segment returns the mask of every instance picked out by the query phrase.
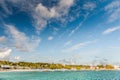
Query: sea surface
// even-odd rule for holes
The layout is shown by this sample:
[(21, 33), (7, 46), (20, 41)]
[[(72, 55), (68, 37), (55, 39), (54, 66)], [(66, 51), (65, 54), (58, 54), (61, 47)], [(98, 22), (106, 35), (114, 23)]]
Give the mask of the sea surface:
[(0, 72), (0, 80), (120, 80), (120, 71), (61, 71), (45, 72), (38, 72), (33, 71), (31, 72)]

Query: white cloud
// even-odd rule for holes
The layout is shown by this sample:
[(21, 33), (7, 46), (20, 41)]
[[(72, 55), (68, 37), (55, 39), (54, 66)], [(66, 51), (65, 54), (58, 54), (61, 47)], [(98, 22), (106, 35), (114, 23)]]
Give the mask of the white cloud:
[(14, 27), (16, 26), (10, 25), (6, 25), (8, 29), (9, 33), (9, 35), (12, 37), (10, 37), (12, 40), (11, 44), (17, 49), (21, 51), (32, 51), (39, 46), (40, 40), (40, 38), (36, 36), (28, 37), (27, 37), (25, 33), (18, 31), (19, 30)]
[(0, 38), (0, 42), (4, 42), (6, 39), (6, 37), (5, 36), (1, 36)]
[(106, 6), (105, 7), (105, 12), (106, 10), (109, 15), (108, 22), (112, 22), (120, 19), (119, 12), (120, 14), (120, 1), (118, 0), (116, 0), (112, 2)]
[(66, 49), (62, 51), (64, 52), (72, 52), (80, 49), (81, 48), (82, 48), (89, 45), (90, 44), (95, 42), (97, 41), (89, 41), (85, 42), (76, 44), (71, 47), (70, 47)]
[(120, 8), (118, 9), (116, 9), (110, 16), (108, 22), (112, 22), (117, 20), (120, 19), (120, 15), (119, 17), (120, 12)]
[(57, 6), (53, 6), (53, 7), (48, 9), (48, 8), (42, 5), (42, 3), (39, 3), (35, 8), (35, 12), (33, 14), (33, 18), (35, 19), (36, 29), (39, 31), (45, 28), (47, 24), (47, 20), (48, 20), (52, 18), (60, 19), (62, 16), (67, 15), (68, 12), (70, 7), (73, 5), (74, 1), (75, 0), (66, 0), (68, 1), (64, 0), (60, 0)]
[[(34, 26), (39, 34), (40, 32), (40, 31), (44, 29), (47, 25), (48, 24), (52, 22), (53, 21), (55, 22), (60, 21), (60, 22), (65, 24), (69, 21), (65, 19), (69, 16), (70, 19), (70, 15), (68, 15), (69, 10), (71, 7), (72, 6), (73, 6), (75, 0), (60, 0), (56, 1), (55, 5), (51, 7), (43, 5), (44, 0), (36, 0), (38, 1), (34, 0), (0, 0), (0, 4), (3, 4), (1, 5), (3, 9), (4, 7), (5, 12), (1, 12), (3, 13), (2, 16), (5, 15), (5, 16), (9, 16), (14, 10), (12, 10), (12, 7), (17, 7), (19, 11), (21, 11), (27, 13), (29, 16), (30, 14), (33, 19), (32, 21)], [(49, 4), (51, 5), (53, 4), (52, 1), (48, 1), (48, 6)], [(7, 3), (9, 3), (12, 5), (7, 5)], [(54, 17), (55, 21), (53, 20), (49, 20), (52, 19), (53, 19)], [(75, 11), (72, 12), (76, 13)]]
[(116, 26), (118, 27), (114, 27), (106, 29), (102, 34), (104, 35), (109, 34), (118, 30), (120, 30), (120, 26)]
[(109, 10), (115, 8), (113, 9), (120, 7), (120, 1), (118, 0), (116, 0), (112, 2), (106, 6), (105, 5), (105, 10)]
[(0, 50), (0, 60), (9, 60), (10, 56), (12, 50), (10, 49), (5, 48), (5, 49)]
[(20, 60), (20, 56), (15, 56), (14, 59), (14, 61), (16, 61)]
[(52, 40), (53, 38), (54, 37), (50, 36), (49, 35), (48, 40)]
[(95, 4), (91, 2), (87, 2), (87, 3), (83, 5), (83, 9), (88, 10), (94, 10), (92, 9), (96, 8), (96, 4)]

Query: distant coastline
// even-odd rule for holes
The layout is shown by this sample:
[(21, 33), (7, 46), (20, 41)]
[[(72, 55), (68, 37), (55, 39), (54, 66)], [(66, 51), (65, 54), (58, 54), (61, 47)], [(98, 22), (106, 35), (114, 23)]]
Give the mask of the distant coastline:
[(0, 70), (0, 72), (49, 72), (60, 71), (64, 71), (62, 72), (67, 71), (109, 71), (120, 70), (120, 69), (106, 69), (102, 70), (104, 69), (95, 70), (91, 69), (77, 70), (71, 70), (59, 69), (60, 70), (53, 69), (55, 70), (51, 69), (9, 69), (7, 70)]
[(64, 64), (66, 65), (61, 64), (49, 63), (39, 63), (25, 62), (16, 62), (4, 61), (0, 61), (0, 72), (9, 72), (24, 71), (42, 71), (40, 72), (44, 71), (48, 72), (46, 71), (74, 71), (89, 70), (97, 70), (95, 71), (104, 70), (120, 70), (120, 66), (116, 66), (108, 64), (104, 65), (99, 64), (99, 65), (94, 66), (86, 65), (76, 65)]

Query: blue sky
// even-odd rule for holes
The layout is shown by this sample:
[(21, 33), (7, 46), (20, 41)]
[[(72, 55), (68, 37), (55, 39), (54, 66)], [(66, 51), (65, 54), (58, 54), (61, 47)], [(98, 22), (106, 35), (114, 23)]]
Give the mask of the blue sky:
[[(0, 0), (0, 59), (2, 60), (9, 59), (12, 61), (22, 61), (43, 62), (65, 63), (68, 64), (103, 64), (105, 63), (116, 64), (120, 63), (120, 58), (119, 60), (120, 54), (120, 36), (119, 38), (120, 30), (120, 15), (119, 17), (120, 9), (120, 1), (118, 0), (63, 0), (48, 0), (50, 1), (44, 0)], [(8, 53), (7, 50), (12, 50), (12, 51)], [(9, 54), (4, 54), (7, 53)]]

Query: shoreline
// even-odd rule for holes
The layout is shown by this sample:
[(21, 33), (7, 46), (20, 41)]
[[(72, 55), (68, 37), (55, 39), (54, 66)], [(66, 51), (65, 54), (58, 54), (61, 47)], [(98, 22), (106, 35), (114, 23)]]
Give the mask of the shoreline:
[(88, 69), (78, 70), (69, 70), (61, 69), (57, 70), (47, 69), (11, 69), (9, 70), (0, 70), (0, 72), (48, 72), (61, 71), (61, 72), (64, 71), (62, 72), (67, 71), (120, 71), (120, 69), (104, 69), (96, 70), (90, 69), (86, 70)]

